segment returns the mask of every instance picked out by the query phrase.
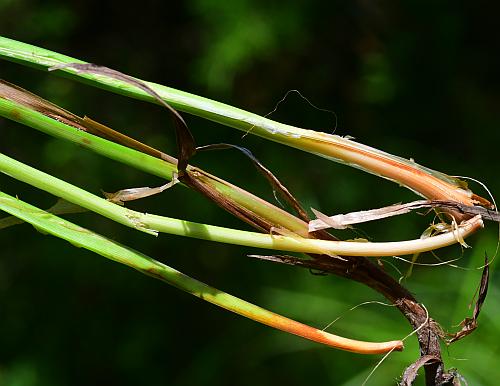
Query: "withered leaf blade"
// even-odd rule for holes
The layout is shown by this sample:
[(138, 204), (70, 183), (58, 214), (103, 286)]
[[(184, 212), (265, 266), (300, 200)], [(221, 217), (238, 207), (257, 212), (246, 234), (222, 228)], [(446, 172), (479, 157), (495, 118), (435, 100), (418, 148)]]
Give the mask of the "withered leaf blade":
[(500, 215), (498, 211), (483, 207), (477, 206), (468, 206), (455, 201), (437, 200), (419, 200), (408, 203), (402, 204), (396, 204), (381, 208), (331, 216), (325, 215), (313, 209), (318, 218), (309, 222), (309, 232), (330, 228), (339, 229), (346, 229), (349, 225), (372, 221), (408, 213), (411, 211), (424, 208), (439, 208), (456, 210), (462, 214), (473, 216), (480, 215), (483, 219), (493, 221), (500, 222)]
[(194, 138), (186, 123), (180, 114), (159, 96), (153, 89), (143, 82), (135, 78), (112, 69), (106, 67), (88, 63), (68, 63), (49, 68), (50, 71), (66, 68), (72, 68), (80, 72), (106, 76), (132, 85), (140, 89), (150, 95), (161, 105), (170, 111), (174, 121), (176, 133), (176, 137), (178, 149), (178, 161), (177, 166), (180, 177), (184, 174), (190, 158), (196, 153), (196, 146)]
[(126, 202), (140, 199), (158, 194), (170, 188), (179, 182), (176, 175), (174, 175), (171, 181), (165, 184), (158, 187), (150, 188), (152, 187), (144, 187), (123, 189), (113, 193), (103, 192), (104, 195), (108, 201), (115, 203), (119, 205), (122, 205)]
[(253, 211), (238, 203), (229, 197), (218, 191), (215, 187), (200, 180), (199, 176), (203, 172), (199, 170), (188, 169), (184, 176), (178, 178), (186, 185), (192, 188), (202, 194), (220, 207), (259, 230), (266, 233), (275, 225), (269, 221), (269, 220), (257, 214)]
[[(57, 121), (89, 133), (112, 141), (164, 160), (171, 163), (176, 163), (175, 159), (145, 144), (97, 122), (86, 116), (82, 118), (20, 87), (0, 79), (0, 97), (9, 100), (38, 112), (48, 117)], [(15, 120), (15, 116), (10, 117)]]
[(317, 218), (317, 220), (310, 221), (309, 226), (309, 232), (317, 231), (328, 228), (339, 229), (346, 229), (350, 227), (349, 225), (342, 221), (342, 219), (339, 219), (339, 216), (347, 216), (345, 215), (339, 215), (330, 217), (315, 209), (311, 208), (312, 211)]
[(433, 355), (424, 355), (406, 369), (403, 375), (402, 380), (400, 384), (402, 386), (411, 386), (415, 380), (418, 374), (418, 370), (425, 365), (431, 363), (440, 362), (439, 358)]
[(83, 117), (82, 122), (87, 130), (93, 134), (99, 136), (117, 143), (134, 149), (157, 158), (163, 159), (168, 156), (160, 151), (135, 139), (128, 136), (122, 133), (112, 129), (100, 123), (95, 121), (87, 116)]
[(309, 221), (309, 217), (299, 202), (272, 172), (263, 165), (253, 154), (249, 149), (236, 145), (225, 143), (218, 143), (209, 145), (201, 146), (196, 149), (198, 151), (222, 150), (225, 149), (236, 149), (248, 157), (257, 169), (268, 181), (274, 190), (278, 192), (297, 213), (301, 219), (307, 222)]
[(332, 259), (328, 256), (324, 255), (314, 255), (314, 259), (309, 259), (299, 258), (294, 256), (288, 255), (255, 255), (247, 255), (247, 257), (265, 261), (294, 266), (305, 268), (310, 270), (314, 270), (318, 272), (329, 273), (337, 267), (339, 259)]
[(24, 89), (16, 85), (10, 83), (4, 80), (0, 80), (0, 98), (9, 100), (43, 114), (49, 117), (81, 130), (87, 131), (80, 117)]
[(485, 262), (481, 278), (478, 294), (478, 298), (475, 305), (472, 318), (466, 318), (459, 324), (462, 326), (461, 330), (456, 333), (451, 335), (451, 338), (448, 339), (447, 343), (450, 344), (461, 339), (470, 334), (476, 329), (478, 325), (477, 320), (487, 295), (489, 280), (489, 261), (487, 256), (485, 253)]
[[(179, 164), (176, 159), (164, 153), (99, 123), (88, 117), (82, 118), (63, 109), (30, 92), (0, 79), (0, 97), (17, 103), (39, 112), (46, 116), (81, 130), (113, 141), (161, 159), (172, 164)], [(182, 179), (187, 185), (200, 192), (229, 212), (263, 232), (268, 232), (274, 225), (263, 217), (246, 208), (225, 196), (214, 188), (198, 180), (194, 175), (189, 176), (187, 172), (184, 176), (178, 175), (178, 179)], [(162, 187), (157, 188), (137, 188), (127, 189), (114, 193), (109, 193), (108, 198), (119, 204), (139, 196), (143, 196), (160, 191)], [(15, 219), (8, 218), (0, 222), (0, 227), (6, 227), (20, 223)], [(191, 143), (195, 150), (195, 145), (190, 139), (189, 131), (187, 144)], [(195, 152), (188, 148), (184, 153), (188, 155)], [(183, 165), (187, 165), (187, 156)], [(86, 67), (77, 66), (81, 69)], [(183, 164), (180, 163), (181, 169)]]
[(485, 253), (485, 262), (481, 279), (479, 292), (473, 315), (473, 319), (477, 319), (483, 304), (486, 298), (488, 289), (489, 281), (489, 261), (487, 256)]

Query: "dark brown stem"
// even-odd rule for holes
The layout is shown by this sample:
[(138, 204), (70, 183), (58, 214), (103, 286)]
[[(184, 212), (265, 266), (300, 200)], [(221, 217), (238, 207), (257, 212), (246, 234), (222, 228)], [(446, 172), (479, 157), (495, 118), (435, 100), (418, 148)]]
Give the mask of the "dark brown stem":
[[(416, 335), (419, 343), (421, 358), (428, 356), (434, 360), (423, 364), (426, 378), (426, 386), (446, 384), (449, 375), (445, 374), (441, 356), (440, 341), (441, 331), (439, 327), (429, 316), (425, 308), (417, 302), (416, 298), (404, 287), (381, 268), (367, 258), (355, 258), (344, 257), (347, 261), (342, 260), (323, 255), (315, 255), (313, 260), (305, 260), (290, 256), (250, 256), (262, 260), (266, 260), (278, 263), (297, 266), (314, 270), (327, 274), (333, 274), (362, 283), (380, 293), (395, 305), (403, 314), (417, 332)], [(401, 385), (409, 385), (412, 383), (401, 383)]]

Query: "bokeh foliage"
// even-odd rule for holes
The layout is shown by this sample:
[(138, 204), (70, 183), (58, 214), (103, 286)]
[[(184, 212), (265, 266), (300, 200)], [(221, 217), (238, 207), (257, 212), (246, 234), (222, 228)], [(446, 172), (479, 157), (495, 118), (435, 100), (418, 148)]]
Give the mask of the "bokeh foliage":
[[(398, 3), (379, 1), (326, 2), (312, 1), (283, 2), (198, 0), (127, 5), (88, 1), (0, 0), (0, 35), (27, 42), (266, 115), (289, 89), (298, 89), (316, 105), (336, 112), (338, 120), (336, 134), (355, 136), (359, 141), (408, 158), (446, 173), (473, 176), (487, 183), (493, 192), (500, 191), (496, 177), (500, 121), (499, 64), (495, 11), (476, 3), (459, 6), (457, 2), (410, 1)], [(267, 328), (210, 306), (163, 284), (21, 225), (0, 232), (0, 385), (128, 384), (169, 385), (332, 384), (359, 385), (379, 359), (334, 351)], [(73, 221), (141, 250), (195, 277), (275, 311), (317, 326), (326, 325), (346, 310), (362, 301), (383, 299), (369, 289), (340, 278), (315, 276), (304, 270), (253, 261), (244, 257), (255, 250), (163, 235), (157, 240), (88, 213), (68, 216)], [(321, 159), (193, 117), (185, 117), (199, 143), (230, 142), (250, 148), (305, 204), (329, 213), (343, 213), (413, 199), (414, 195), (391, 183)], [(81, 115), (85, 114), (171, 153), (176, 149), (168, 117), (161, 109), (11, 63), (0, 62), (2, 77)], [(0, 151), (93, 192), (162, 183), (154, 178), (4, 119), (0, 121)], [(500, 289), (494, 267), (489, 296), (479, 321), (479, 331), (443, 352), (448, 367), (457, 367), (471, 385), (484, 385), (500, 377), (500, 369), (493, 363), (500, 347), (500, 309), (496, 303)], [(458, 324), (469, 311), (467, 307), (481, 275), (479, 270), (418, 267), (406, 284), (445, 328)], [(162, 195), (130, 204), (137, 210), (244, 229), (248, 228), (196, 193), (177, 187), (163, 194), (178, 205), (166, 205)], [(332, 327), (333, 332), (360, 339), (390, 339), (404, 337), (410, 328), (394, 308), (368, 305), (349, 313)], [(238, 153), (230, 152), (198, 155), (194, 163), (270, 200), (274, 198), (265, 182)], [(316, 110), (292, 93), (271, 117), (303, 127), (333, 132), (337, 120), (330, 114)], [(360, 228), (375, 240), (392, 240), (417, 237), (431, 219), (414, 214)], [(371, 384), (390, 384), (418, 354), (415, 338), (409, 339), (405, 352), (392, 354), (372, 378)], [(470, 240), (475, 249), (465, 251), (461, 267), (481, 266), (484, 251), (494, 252), (497, 234), (494, 224)], [(52, 206), (55, 198), (1, 175), (1, 189), (42, 207)], [(461, 255), (456, 246), (438, 253), (444, 259)], [(352, 233), (341, 234), (344, 239), (360, 236)], [(433, 256), (422, 256), (423, 261), (434, 262)], [(70, 259), (69, 270), (59, 268)], [(408, 266), (394, 262), (403, 272)]]

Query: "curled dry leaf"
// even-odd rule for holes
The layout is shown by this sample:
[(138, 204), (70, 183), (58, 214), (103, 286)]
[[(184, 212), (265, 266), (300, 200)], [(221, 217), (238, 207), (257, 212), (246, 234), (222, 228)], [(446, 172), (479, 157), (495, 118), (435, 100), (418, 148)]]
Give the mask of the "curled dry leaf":
[(278, 192), (297, 213), (301, 219), (307, 222), (310, 220), (308, 215), (299, 202), (272, 172), (259, 161), (249, 149), (236, 145), (223, 143), (201, 146), (196, 149), (198, 151), (218, 150), (227, 149), (236, 149), (248, 157), (259, 171), (268, 181), (274, 190)]
[(345, 229), (354, 224), (372, 221), (399, 215), (408, 213), (411, 211), (424, 208), (432, 208), (430, 209), (443, 208), (453, 210), (469, 217), (479, 215), (486, 220), (500, 222), (500, 213), (492, 208), (477, 206), (470, 206), (455, 201), (437, 200), (420, 200), (402, 204), (396, 204), (381, 208), (370, 210), (360, 211), (343, 214), (328, 216), (312, 208), (311, 208), (318, 218), (309, 222), (309, 232), (330, 228), (339, 229)]
[(103, 192), (104, 196), (110, 201), (120, 205), (122, 205), (127, 201), (137, 200), (143, 198), (158, 194), (170, 188), (179, 182), (175, 173), (172, 180), (165, 184), (159, 187), (152, 188), (148, 187), (132, 188), (124, 189), (113, 193)]
[(402, 380), (400, 383), (401, 386), (411, 386), (415, 380), (418, 374), (419, 369), (427, 364), (438, 362), (442, 362), (440, 358), (433, 355), (424, 355), (418, 359), (415, 363), (411, 364), (405, 371), (403, 375)]
[(119, 80), (137, 87), (151, 96), (161, 105), (170, 111), (174, 121), (176, 132), (177, 145), (179, 150), (178, 161), (178, 171), (181, 176), (185, 171), (190, 157), (196, 153), (196, 146), (194, 138), (185, 121), (179, 113), (159, 96), (160, 95), (142, 81), (130, 76), (109, 68), (89, 63), (68, 63), (50, 67), (49, 71), (57, 70), (65, 68), (72, 68), (80, 72), (106, 76), (114, 79)]
[[(177, 162), (174, 158), (170, 157), (159, 151), (145, 144), (97, 122), (86, 116), (82, 118), (20, 87), (0, 79), (0, 97), (14, 102), (38, 112), (57, 121), (86, 132), (104, 138), (145, 153), (158, 158), (164, 159), (172, 163)], [(9, 118), (16, 120), (15, 114)]]
[(487, 295), (489, 280), (489, 261), (487, 256), (485, 253), (485, 263), (484, 265), (480, 283), (477, 301), (476, 302), (472, 318), (466, 318), (460, 323), (461, 327), (461, 330), (454, 334), (451, 334), (450, 338), (447, 340), (447, 344), (450, 344), (463, 338), (471, 333), (476, 329), (478, 325), (477, 320), (483, 304)]

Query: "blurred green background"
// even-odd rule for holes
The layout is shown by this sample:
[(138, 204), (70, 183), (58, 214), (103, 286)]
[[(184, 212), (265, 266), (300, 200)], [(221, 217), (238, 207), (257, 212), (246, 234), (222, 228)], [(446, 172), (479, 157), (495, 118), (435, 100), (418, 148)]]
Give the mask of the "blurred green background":
[[(270, 118), (303, 127), (352, 136), (361, 142), (416, 161), (449, 174), (471, 176), (487, 183), (493, 193), (499, 192), (498, 165), (500, 83), (497, 11), (488, 2), (422, 1), (305, 1), (281, 2), (238, 0), (229, 1), (139, 2), (126, 6), (125, 2), (0, 0), (0, 34), (119, 70), (132, 75), (228, 103), (263, 115), (271, 111), (288, 90), (297, 89), (320, 108), (333, 110), (337, 116), (317, 110), (292, 93)], [(25, 224), (0, 232), (0, 386), (59, 385), (360, 385), (381, 356), (362, 356), (333, 350), (268, 328), (226, 312), (143, 275), (51, 237), (44, 236)], [(334, 276), (315, 276), (305, 270), (250, 260), (245, 255), (262, 251), (164, 235), (156, 239), (87, 213), (69, 216), (71, 220), (132, 246), (190, 275), (240, 297), (306, 323), (323, 327), (357, 303), (384, 299), (366, 287)], [(328, 161), (193, 117), (184, 115), (199, 144), (230, 142), (250, 148), (306, 205), (331, 214), (378, 207), (416, 198), (412, 193), (392, 183)], [(1, 76), (77, 114), (86, 115), (175, 155), (175, 141), (168, 116), (159, 107), (121, 97), (43, 72), (7, 62), (0, 62)], [(12, 122), (0, 118), (0, 151), (95, 193), (162, 183), (157, 179)], [(469, 306), (479, 281), (484, 253), (494, 254), (498, 232), (494, 223), (468, 241), (473, 248), (464, 251), (459, 267), (417, 267), (405, 283), (444, 328), (450, 330), (472, 312)], [(500, 376), (496, 358), (500, 349), (500, 283), (493, 264), (489, 296), (482, 313), (478, 332), (442, 351), (447, 367), (456, 367), (471, 385), (488, 385)], [(179, 186), (159, 195), (129, 205), (135, 209), (207, 223), (250, 229), (199, 195)], [(410, 326), (394, 308), (371, 304), (348, 313), (328, 330), (334, 333), (366, 340), (391, 340), (406, 336)], [(231, 151), (198, 155), (193, 163), (273, 202), (273, 195), (265, 181), (240, 154)], [(338, 233), (344, 239), (366, 234), (373, 240), (396, 240), (418, 237), (433, 217), (413, 214), (360, 227), (359, 233)], [(405, 352), (392, 354), (373, 375), (368, 385), (394, 385), (405, 367), (419, 356), (415, 337), (408, 338)], [(53, 205), (55, 198), (0, 174), (1, 189), (43, 208)], [(385, 258), (385, 268), (398, 277), (409, 265)], [(459, 246), (438, 251), (441, 259), (461, 257)], [(477, 184), (471, 184), (476, 193), (486, 195)], [(420, 261), (437, 262), (431, 254)]]

